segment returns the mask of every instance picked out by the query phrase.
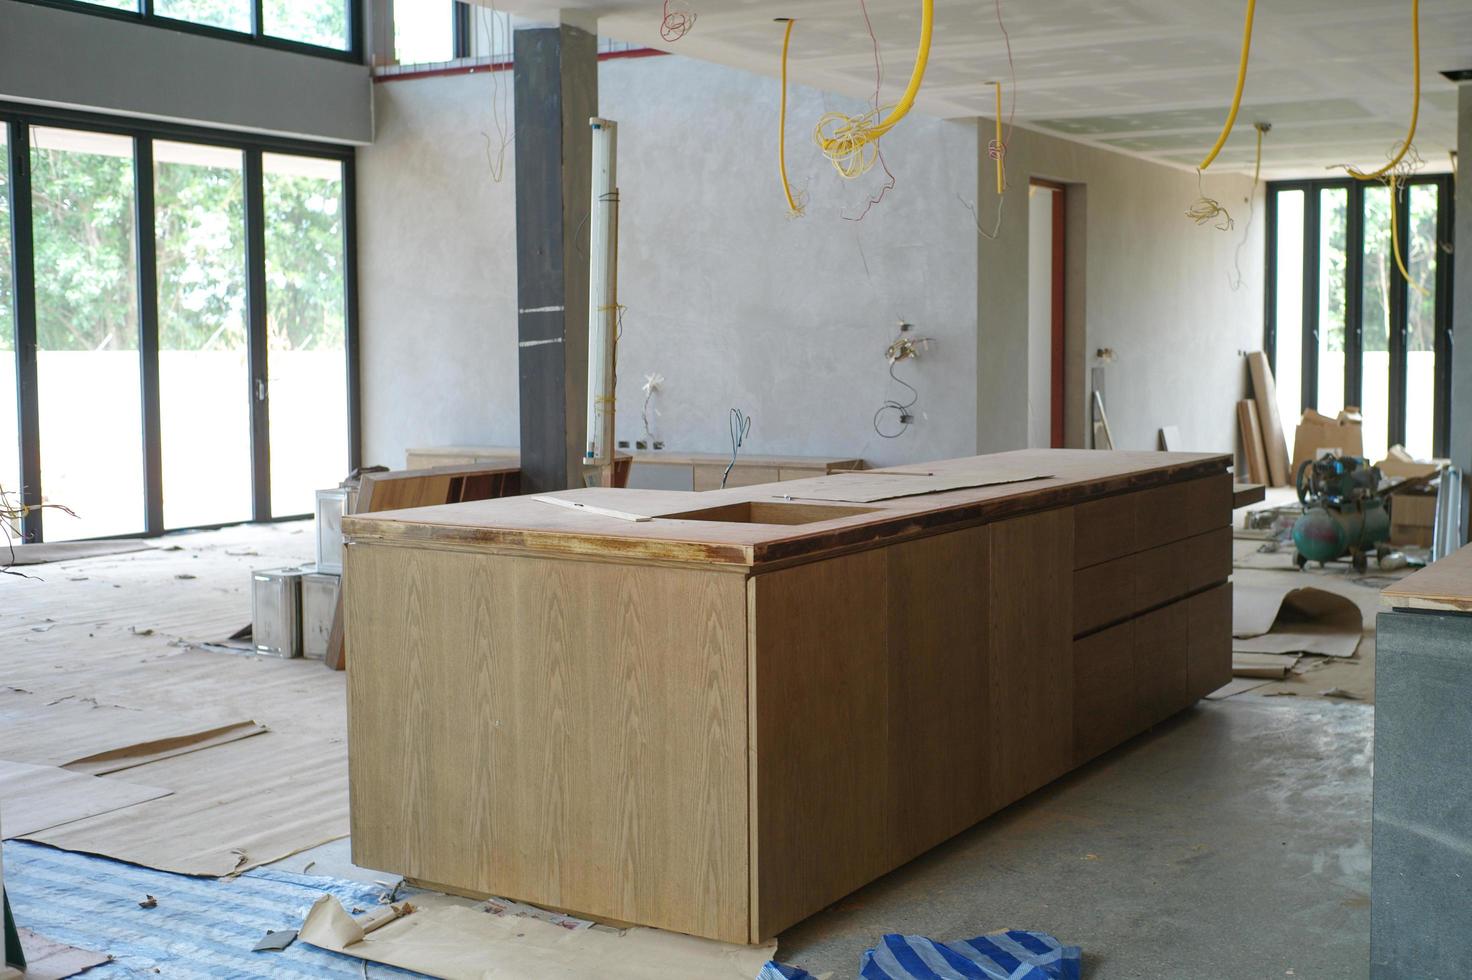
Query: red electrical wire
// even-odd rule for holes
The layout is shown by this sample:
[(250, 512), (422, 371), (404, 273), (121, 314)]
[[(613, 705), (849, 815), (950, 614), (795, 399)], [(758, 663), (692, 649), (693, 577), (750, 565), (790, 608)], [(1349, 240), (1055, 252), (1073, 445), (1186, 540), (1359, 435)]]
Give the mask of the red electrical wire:
[[(862, 212), (856, 216), (841, 215), (845, 220), (862, 221), (873, 208), (882, 201), (887, 192), (896, 186), (896, 178), (884, 160), (882, 149), (875, 143), (877, 160), (886, 175), (887, 180), (876, 195), (870, 197)], [(871, 40), (874, 55), (876, 79), (873, 103), (878, 110), (882, 79), (882, 65), (877, 38), (864, 0), (859, 0), (861, 9)]]
[(671, 9), (671, 0), (664, 0), (662, 20), (660, 30), (660, 34), (663, 40), (670, 43), (676, 42), (682, 38), (693, 28), (696, 18), (696, 14), (681, 2), (675, 9)]

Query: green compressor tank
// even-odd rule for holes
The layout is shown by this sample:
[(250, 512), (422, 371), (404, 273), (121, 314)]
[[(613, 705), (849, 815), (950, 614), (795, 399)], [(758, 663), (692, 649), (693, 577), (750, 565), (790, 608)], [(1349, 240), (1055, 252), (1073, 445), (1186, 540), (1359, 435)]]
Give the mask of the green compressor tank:
[(1297, 476), (1297, 489), (1304, 512), (1295, 523), (1292, 534), (1297, 551), (1296, 564), (1301, 568), (1309, 561), (1325, 562), (1337, 560), (1348, 555), (1357, 571), (1366, 570), (1368, 552), (1385, 550), (1379, 546), (1389, 538), (1390, 526), (1389, 515), (1379, 491), (1380, 475), (1378, 469), (1358, 456), (1326, 456), (1300, 464)]

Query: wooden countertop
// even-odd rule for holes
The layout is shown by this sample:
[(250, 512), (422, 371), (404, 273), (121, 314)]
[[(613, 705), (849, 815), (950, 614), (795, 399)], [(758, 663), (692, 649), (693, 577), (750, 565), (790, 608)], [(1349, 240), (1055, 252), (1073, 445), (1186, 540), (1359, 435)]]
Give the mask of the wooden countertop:
[(1468, 545), (1385, 588), (1381, 591), (1382, 602), (1386, 607), (1452, 611), (1465, 613), (1472, 612), (1472, 545)]
[[(909, 466), (705, 492), (594, 488), (565, 491), (554, 496), (655, 519), (638, 522), (560, 507), (526, 496), (344, 517), (344, 536), (351, 542), (443, 545), (449, 547), (695, 563), (748, 568), (814, 556), (1072, 504), (1104, 496), (1227, 471), (1233, 460), (1229, 455), (1077, 450), (1025, 450)], [(1034, 479), (865, 502), (805, 499), (843, 480), (861, 481), (877, 473), (916, 476)], [(779, 513), (812, 518), (826, 507), (834, 508), (835, 518), (801, 523), (769, 523), (688, 518), (689, 513), (726, 508), (712, 517), (761, 508), (763, 518)]]

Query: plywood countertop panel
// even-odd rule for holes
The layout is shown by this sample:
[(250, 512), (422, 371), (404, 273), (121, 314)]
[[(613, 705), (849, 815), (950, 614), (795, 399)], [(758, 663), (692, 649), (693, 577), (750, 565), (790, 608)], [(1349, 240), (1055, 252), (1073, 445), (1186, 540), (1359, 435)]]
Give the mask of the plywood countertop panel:
[[(1111, 495), (1226, 472), (1232, 461), (1230, 455), (1075, 450), (1025, 450), (916, 465), (938, 474), (1035, 471), (1046, 476), (1025, 482), (970, 488), (852, 505), (802, 500), (804, 485), (835, 479), (828, 477), (699, 493), (690, 492), (600, 488), (567, 491), (558, 495), (602, 508), (655, 518), (637, 522), (549, 505), (528, 496), (346, 517), (343, 531), (350, 540), (444, 545), (453, 547), (736, 566), (753, 569), (1063, 507)], [(720, 519), (696, 519), (691, 515), (712, 509)], [(745, 505), (748, 514), (733, 520), (731, 508)], [(832, 507), (833, 519), (815, 520), (825, 506)]]
[(1472, 545), (1468, 545), (1381, 590), (1382, 604), (1389, 608), (1427, 609), (1467, 613), (1472, 612)]

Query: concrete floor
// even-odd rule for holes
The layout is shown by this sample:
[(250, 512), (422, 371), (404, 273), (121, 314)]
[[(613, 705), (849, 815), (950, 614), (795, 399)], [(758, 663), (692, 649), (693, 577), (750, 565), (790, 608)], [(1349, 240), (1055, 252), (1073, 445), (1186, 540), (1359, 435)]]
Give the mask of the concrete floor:
[(781, 935), (779, 960), (840, 979), (855, 977), (861, 953), (884, 933), (903, 932), (953, 940), (1013, 927), (1046, 931), (1084, 949), (1086, 980), (1242, 980), (1280, 977), (1343, 980), (1369, 975), (1369, 855), (1373, 708), (1359, 703), (1240, 698), (1202, 704), (1017, 804)]

